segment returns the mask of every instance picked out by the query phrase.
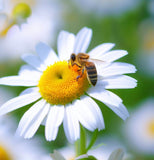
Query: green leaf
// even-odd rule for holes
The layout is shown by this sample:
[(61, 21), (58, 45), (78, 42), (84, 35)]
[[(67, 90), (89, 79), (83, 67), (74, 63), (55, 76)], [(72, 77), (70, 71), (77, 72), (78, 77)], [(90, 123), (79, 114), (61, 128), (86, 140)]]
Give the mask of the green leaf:
[(117, 149), (113, 151), (110, 156), (108, 160), (122, 160), (124, 155), (124, 151), (121, 149)]
[(96, 145), (91, 148), (91, 150), (97, 149), (101, 147), (107, 145), (105, 143), (101, 143), (97, 145)]
[(98, 130), (96, 129), (93, 133), (92, 139), (91, 140), (86, 150), (86, 152), (88, 152), (94, 144), (97, 138), (98, 134)]
[(86, 148), (86, 142), (87, 138), (86, 140), (86, 134), (85, 130), (82, 126), (81, 124), (80, 127), (80, 139), (76, 141), (76, 154), (77, 156), (82, 155), (87, 153)]
[(55, 160), (66, 160), (58, 151), (54, 150), (54, 153), (51, 154), (52, 159)]

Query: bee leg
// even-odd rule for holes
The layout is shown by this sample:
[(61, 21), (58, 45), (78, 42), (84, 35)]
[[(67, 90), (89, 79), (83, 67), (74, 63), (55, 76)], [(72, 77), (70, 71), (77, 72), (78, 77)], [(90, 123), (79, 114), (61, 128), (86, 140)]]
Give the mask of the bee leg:
[(79, 78), (81, 78), (84, 73), (84, 69), (82, 69), (82, 74), (77, 76), (76, 78), (77, 82)]
[(77, 82), (80, 77), (81, 79), (81, 75), (78, 75), (76, 78)]

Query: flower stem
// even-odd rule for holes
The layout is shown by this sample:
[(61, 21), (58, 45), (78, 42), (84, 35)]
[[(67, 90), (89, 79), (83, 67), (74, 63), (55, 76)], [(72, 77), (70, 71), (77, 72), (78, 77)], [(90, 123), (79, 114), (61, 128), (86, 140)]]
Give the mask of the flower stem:
[(98, 130), (95, 130), (93, 134), (92, 138), (87, 148), (86, 145), (86, 140), (87, 142), (85, 130), (80, 124), (80, 139), (76, 141), (75, 145), (76, 147), (76, 156), (79, 156), (87, 153), (91, 148), (94, 144), (97, 138), (98, 134)]

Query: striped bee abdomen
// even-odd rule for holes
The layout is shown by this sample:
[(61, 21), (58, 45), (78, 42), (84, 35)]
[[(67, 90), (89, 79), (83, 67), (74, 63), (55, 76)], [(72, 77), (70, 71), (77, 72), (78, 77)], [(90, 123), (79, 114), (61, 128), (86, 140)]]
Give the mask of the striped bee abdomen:
[(96, 85), (97, 81), (97, 71), (94, 63), (92, 62), (87, 62), (85, 66), (87, 72), (87, 76), (90, 83), (91, 84), (94, 86)]

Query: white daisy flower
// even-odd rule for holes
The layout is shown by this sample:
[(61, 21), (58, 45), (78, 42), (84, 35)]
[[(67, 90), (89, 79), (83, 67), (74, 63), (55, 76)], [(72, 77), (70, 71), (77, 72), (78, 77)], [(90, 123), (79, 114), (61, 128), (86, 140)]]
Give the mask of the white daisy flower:
[[(42, 41), (46, 43), (52, 43), (55, 37), (56, 33), (57, 30), (60, 23), (60, 10), (58, 7), (57, 3), (55, 1), (45, 0), (5, 0), (3, 8), (0, 12), (0, 46), (1, 50), (0, 61), (14, 58), (18, 58), (21, 53), (26, 52), (33, 52), (36, 45), (38, 42)], [(56, 20), (55, 18), (56, 15)]]
[(63, 121), (64, 131), (69, 142), (75, 142), (80, 136), (80, 123), (86, 128), (91, 131), (104, 129), (104, 120), (100, 109), (97, 104), (92, 98), (96, 99), (104, 103), (120, 117), (124, 120), (129, 116), (127, 109), (122, 103), (122, 99), (107, 89), (128, 88), (134, 88), (136, 85), (136, 80), (123, 74), (128, 73), (134, 73), (136, 70), (134, 66), (130, 64), (117, 62), (112, 62), (126, 55), (128, 51), (120, 50), (109, 51), (115, 46), (111, 43), (102, 44), (87, 53), (91, 58), (98, 59), (99, 64), (97, 70), (98, 77), (101, 76), (100, 80), (98, 79), (95, 86), (90, 85), (88, 79), (86, 70), (81, 70), (80, 66), (76, 65), (69, 65), (68, 61), (72, 53), (86, 53), (92, 36), (92, 29), (86, 28), (81, 29), (76, 36), (73, 34), (65, 31), (61, 31), (58, 38), (58, 57), (53, 49), (43, 43), (39, 43), (36, 47), (36, 51), (39, 55), (25, 55), (21, 58), (28, 64), (21, 67), (19, 75), (15, 76), (5, 77), (0, 79), (0, 84), (14, 86), (26, 86), (30, 87), (22, 92), (19, 96), (7, 102), (0, 107), (0, 115), (2, 115), (27, 105), (33, 102), (37, 101), (23, 116), (19, 124), (17, 131), (20, 135), (26, 138), (30, 138), (34, 135), (41, 124), (45, 124), (45, 136), (48, 141), (55, 140), (60, 125)]
[(125, 131), (124, 133), (128, 142), (128, 143), (131, 148), (132, 149), (140, 154), (150, 154), (154, 155), (154, 99), (152, 98), (147, 100), (140, 105), (138, 107), (131, 115), (127, 122), (126, 121), (125, 128), (124, 126)]
[(15, 126), (14, 122), (10, 117), (6, 117), (2, 116), (1, 118), (0, 116), (0, 159), (3, 160), (37, 160), (35, 159), (44, 160), (50, 160), (49, 152), (47, 155), (47, 152), (42, 148), (41, 147), (40, 143), (37, 138), (29, 141), (27, 141), (18, 137), (15, 137), (13, 134), (14, 130), (14, 126)]
[(79, 5), (79, 9), (82, 9), (84, 13), (85, 12), (93, 13), (100, 16), (113, 15), (119, 15), (127, 11), (132, 10), (136, 7), (137, 7), (140, 2), (139, 0), (134, 1), (132, 0), (124, 0), (126, 1), (120, 0), (90, 0), (92, 1), (86, 0), (75, 0), (74, 2), (78, 7)]

